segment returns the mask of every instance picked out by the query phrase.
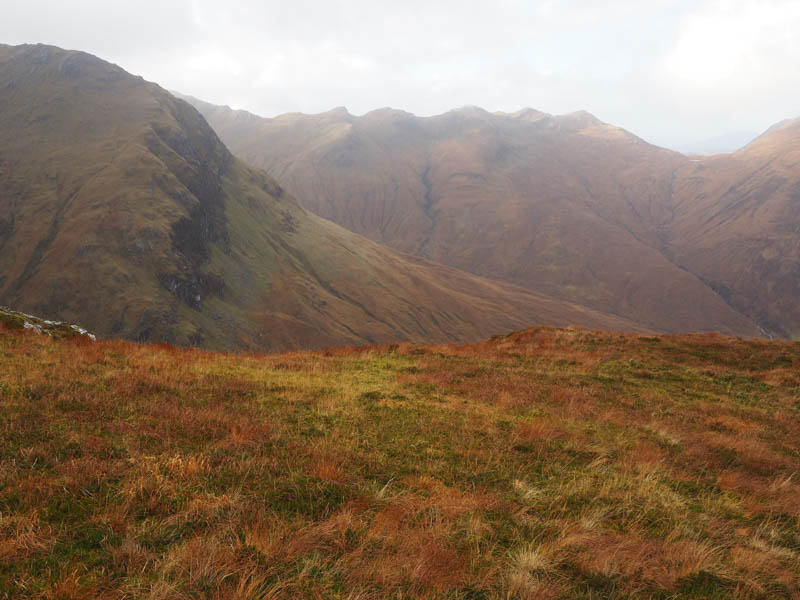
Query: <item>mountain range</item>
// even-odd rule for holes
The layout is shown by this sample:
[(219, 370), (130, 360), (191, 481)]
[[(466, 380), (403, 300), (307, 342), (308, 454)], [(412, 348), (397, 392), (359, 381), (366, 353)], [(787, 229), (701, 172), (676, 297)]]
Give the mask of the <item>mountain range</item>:
[(320, 115), (291, 114), (269, 119), (176, 95), (89, 54), (42, 45), (0, 46), (0, 304), (48, 318), (77, 322), (98, 335), (236, 350), (272, 350), (400, 341), (469, 341), (539, 323), (644, 332), (718, 331), (739, 336), (799, 337), (800, 326), (800, 119), (779, 123), (738, 152), (699, 159), (660, 148), (584, 112), (556, 116), (529, 109), (513, 113), (492, 113), (470, 106), (427, 119), (386, 108), (357, 117), (340, 108)]
[(759, 335), (798, 338), (800, 329), (800, 119), (778, 124), (736, 153), (709, 157), (688, 156), (651, 145), (625, 130), (602, 122), (585, 112), (556, 116), (529, 109), (513, 113), (491, 113), (472, 106), (425, 118), (387, 108), (356, 117), (341, 107), (319, 115), (288, 114), (269, 119), (188, 98), (236, 155), (273, 175), (311, 211), (394, 249), (434, 260), (478, 275), (498, 279), (630, 319), (654, 330), (673, 332), (711, 329), (743, 336)]
[(680, 152), (687, 155), (710, 155), (728, 153), (734, 152), (744, 147), (758, 136), (759, 132), (749, 131), (734, 131), (696, 141), (676, 148)]
[(540, 322), (643, 331), (647, 326), (504, 282), (492, 281), (389, 249), (307, 211), (277, 181), (232, 155), (196, 109), (158, 86), (88, 54), (41, 45), (0, 46), (0, 303), (48, 318), (76, 322), (101, 336), (240, 350), (270, 350), (397, 341), (467, 341)]

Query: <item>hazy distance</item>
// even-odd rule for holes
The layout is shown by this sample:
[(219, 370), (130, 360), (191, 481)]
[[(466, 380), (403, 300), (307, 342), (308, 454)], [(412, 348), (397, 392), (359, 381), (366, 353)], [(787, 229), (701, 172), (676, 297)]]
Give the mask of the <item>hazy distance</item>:
[(490, 110), (514, 111), (527, 106), (557, 114), (586, 109), (603, 120), (626, 128), (653, 143), (677, 149), (691, 148), (700, 140), (736, 140), (736, 132), (760, 132), (776, 121), (800, 115), (800, 38), (800, 4), (797, 0), (655, 1), (644, 3), (628, 0), (500, 1), (491, 3), (447, 0), (434, 3), (411, 0), (401, 3), (368, 0), (279, 2), (183, 0), (166, 3), (149, 0), (135, 2), (31, 0), (25, 3), (3, 1), (6, 7), (0, 27), (0, 42), (12, 44), (41, 42), (91, 52), (170, 89), (265, 116), (296, 111), (314, 113), (343, 105), (356, 115), (387, 105), (422, 115), (434, 115), (462, 105), (477, 105)]

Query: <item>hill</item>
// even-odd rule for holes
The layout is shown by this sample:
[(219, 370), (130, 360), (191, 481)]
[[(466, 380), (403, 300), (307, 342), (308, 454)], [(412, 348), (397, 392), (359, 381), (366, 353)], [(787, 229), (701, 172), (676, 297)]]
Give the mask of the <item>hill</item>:
[[(350, 229), (399, 250), (422, 256), (480, 275), (497, 278), (632, 319), (655, 329), (674, 332), (710, 329), (747, 336), (764, 334), (791, 337), (800, 335), (798, 300), (791, 277), (798, 281), (794, 247), (776, 241), (782, 228), (800, 226), (796, 215), (769, 209), (756, 223), (750, 223), (744, 210), (739, 225), (726, 231), (727, 223), (703, 243), (697, 240), (703, 229), (678, 226), (711, 209), (701, 207), (718, 188), (722, 193), (740, 181), (749, 181), (746, 193), (773, 194), (775, 177), (784, 178), (784, 198), (800, 180), (800, 172), (793, 162), (771, 178), (756, 176), (764, 164), (746, 151), (738, 152), (734, 167), (720, 169), (703, 189), (698, 189), (697, 160), (649, 144), (624, 130), (602, 122), (587, 113), (555, 116), (528, 109), (515, 113), (489, 113), (473, 106), (426, 119), (388, 108), (357, 117), (340, 108), (320, 115), (289, 114), (268, 119), (191, 99), (234, 153), (279, 178), (311, 210)], [(712, 251), (720, 260), (702, 255), (710, 242), (725, 238), (725, 248)], [(789, 160), (790, 146), (774, 151)], [(738, 200), (730, 193), (723, 201), (735, 206)], [(773, 258), (791, 249), (789, 258)]]
[(800, 403), (800, 343), (745, 341), (715, 335), (637, 336), (538, 327), (470, 346), (390, 346), (275, 355), (240, 355), (76, 337), (60, 341), (0, 324), (0, 598), (237, 598), (521, 598), (796, 598), (800, 590)]
[(419, 341), (470, 340), (536, 323), (575, 324), (625, 330), (643, 330), (646, 326), (505, 284), (490, 281), (386, 249), (307, 212), (271, 178), (234, 157), (195, 109), (158, 87), (88, 54), (39, 45), (0, 48), (0, 303), (49, 318), (77, 322), (100, 336), (165, 341), (224, 349), (281, 349), (410, 340)]
[(784, 337), (800, 339), (800, 118), (778, 124), (736, 153), (706, 158), (683, 167), (676, 172), (671, 216), (665, 228), (667, 247), (675, 260), (708, 282), (728, 303), (752, 317), (766, 329)]

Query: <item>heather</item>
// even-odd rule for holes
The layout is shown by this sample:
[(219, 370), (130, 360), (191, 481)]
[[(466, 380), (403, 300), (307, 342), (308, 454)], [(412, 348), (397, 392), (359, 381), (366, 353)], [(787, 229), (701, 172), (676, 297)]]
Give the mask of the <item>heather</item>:
[(539, 327), (472, 345), (417, 346), (412, 344), (270, 355), (241, 355), (71, 336), (57, 340), (6, 321), (0, 324), (0, 598), (539, 598), (797, 598), (800, 593), (800, 343), (748, 341), (714, 335), (646, 336)]

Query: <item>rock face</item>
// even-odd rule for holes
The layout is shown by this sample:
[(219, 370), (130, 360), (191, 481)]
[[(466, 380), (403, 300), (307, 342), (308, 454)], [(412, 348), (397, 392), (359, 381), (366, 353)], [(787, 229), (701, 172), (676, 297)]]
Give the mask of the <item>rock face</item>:
[(267, 119), (190, 99), (235, 154), (275, 175), (308, 209), (349, 229), (398, 249), (484, 276), (493, 277), (619, 315), (664, 331), (716, 330), (745, 336), (765, 334), (787, 337), (800, 336), (796, 229), (800, 224), (793, 200), (800, 184), (794, 124), (786, 124), (733, 155), (696, 159), (656, 147), (585, 112), (556, 117), (530, 109), (511, 114), (488, 112), (472, 107), (425, 119), (388, 108), (356, 117), (341, 109), (318, 115), (291, 114)]
[(471, 340), (537, 323), (574, 324), (613, 329), (644, 330), (646, 326), (506, 284), (494, 282), (394, 252), (305, 211), (272, 178), (234, 158), (197, 110), (164, 90), (88, 54), (41, 46), (0, 47), (0, 303), (28, 312), (81, 324), (99, 335), (231, 349), (280, 349), (402, 340), (426, 341)]

